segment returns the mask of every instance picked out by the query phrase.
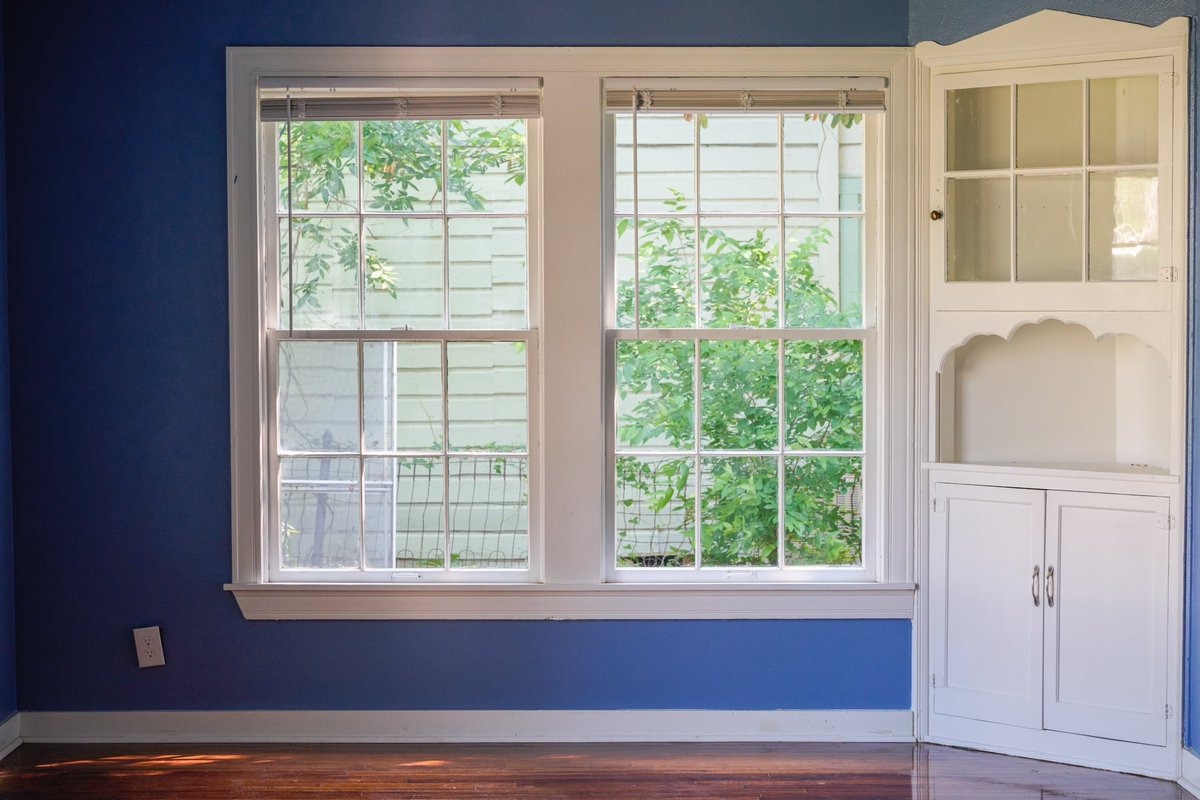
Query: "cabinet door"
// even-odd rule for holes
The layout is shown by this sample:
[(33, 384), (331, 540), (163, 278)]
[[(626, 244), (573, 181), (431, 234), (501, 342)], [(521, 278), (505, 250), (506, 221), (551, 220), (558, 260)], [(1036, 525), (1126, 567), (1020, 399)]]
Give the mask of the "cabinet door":
[(1045, 498), (1044, 491), (938, 483), (934, 488), (935, 510), (932, 516), (930, 587), (931, 619), (931, 668), (934, 672), (933, 709), (937, 713), (1034, 728), (1042, 726), (1042, 640), (1041, 576), (1044, 540)]
[(1166, 744), (1165, 724), (1169, 527), (1165, 524), (1170, 502), (1165, 498), (1074, 492), (1049, 492), (1047, 496), (1046, 594), (1045, 603), (1045, 728), (1054, 730), (1157, 745)]

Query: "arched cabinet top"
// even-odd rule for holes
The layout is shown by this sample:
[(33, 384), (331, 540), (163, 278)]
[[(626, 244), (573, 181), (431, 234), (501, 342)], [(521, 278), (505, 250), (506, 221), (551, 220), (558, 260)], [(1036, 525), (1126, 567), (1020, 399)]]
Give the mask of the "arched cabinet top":
[(1024, 60), (1043, 60), (1049, 57), (1060, 60), (1105, 56), (1117, 51), (1175, 48), (1190, 35), (1187, 17), (1174, 17), (1154, 27), (1134, 23), (1051, 10), (1044, 10), (946, 46), (932, 41), (921, 42), (914, 47), (918, 60), (933, 68), (970, 67), (979, 63), (1002, 59), (1011, 67)]

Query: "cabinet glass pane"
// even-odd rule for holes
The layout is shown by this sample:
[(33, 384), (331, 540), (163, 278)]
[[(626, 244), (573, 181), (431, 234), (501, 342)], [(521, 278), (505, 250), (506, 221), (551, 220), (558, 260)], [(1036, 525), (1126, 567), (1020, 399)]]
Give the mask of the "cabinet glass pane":
[(1060, 82), (1022, 85), (1017, 88), (1017, 166), (1021, 168), (1076, 166), (1082, 165), (1083, 115), (1083, 81)]
[(978, 179), (947, 179), (947, 209), (945, 221), (947, 228), (947, 281), (1009, 281), (1011, 272), (1010, 178), (1003, 177)]
[(1158, 176), (1153, 170), (1108, 173), (1093, 173), (1090, 178), (1089, 205), (1089, 279), (1093, 281), (1122, 281), (1155, 280), (1159, 266), (1158, 247)]
[(1082, 216), (1083, 212), (1082, 175), (1020, 176), (1017, 181), (1017, 252), (1016, 275), (1018, 281), (1080, 281), (1082, 274)]
[(1090, 80), (1090, 162), (1097, 165), (1116, 164), (1150, 164), (1157, 161), (1158, 113), (1158, 75)]
[(1010, 167), (1010, 141), (1011, 89), (1007, 86), (949, 90), (946, 94), (947, 112), (946, 123), (947, 153), (947, 170), (997, 169)]

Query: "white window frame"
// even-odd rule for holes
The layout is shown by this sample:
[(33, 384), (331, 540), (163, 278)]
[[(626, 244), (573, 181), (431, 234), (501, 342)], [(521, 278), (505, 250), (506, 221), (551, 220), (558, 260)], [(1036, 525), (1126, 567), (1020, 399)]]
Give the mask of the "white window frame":
[[(912, 242), (912, 55), (906, 48), (231, 48), (227, 49), (227, 80), (233, 576), (228, 586), (248, 619), (370, 618), (912, 618), (913, 487), (917, 464), (913, 441), (914, 292)], [(267, 479), (269, 379), (263, 300), (270, 264), (260, 242), (258, 79), (310, 76), (435, 78), (508, 77), (516, 75), (543, 79), (541, 166), (541, 216), (542, 281), (530, 309), (531, 325), (537, 323), (539, 394), (530, 397), (531, 443), (540, 442), (540, 507), (530, 513), (541, 521), (541, 557), (531, 563), (532, 583), (273, 583), (265, 559), (266, 521), (270, 518)], [(883, 77), (889, 86), (881, 173), (875, 203), (880, 270), (877, 277), (878, 405), (872, 419), (880, 431), (878, 522), (869, 575), (838, 581), (729, 580), (717, 583), (614, 582), (607, 576), (606, 441), (604, 374), (603, 262), (606, 236), (602, 83), (607, 78), (680, 76), (702, 78), (844, 76)]]

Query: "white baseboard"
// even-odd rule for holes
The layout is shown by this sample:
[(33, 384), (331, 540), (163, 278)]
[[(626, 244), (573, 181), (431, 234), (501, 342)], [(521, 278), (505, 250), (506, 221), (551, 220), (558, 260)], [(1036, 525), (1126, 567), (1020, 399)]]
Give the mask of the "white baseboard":
[(832, 742), (914, 741), (912, 711), (815, 711), (625, 710), (603, 711), (548, 710), (524, 711), (438, 711), (214, 711), (26, 712), (20, 713), (20, 741), (31, 742), (619, 742), (821, 741)]
[(1179, 785), (1194, 797), (1200, 798), (1200, 757), (1185, 748), (1181, 755), (1181, 775), (1178, 780)]
[(11, 753), (23, 742), (20, 736), (20, 726), (21, 722), (19, 713), (14, 713), (7, 718), (3, 723), (0, 723), (0, 759), (2, 759)]

